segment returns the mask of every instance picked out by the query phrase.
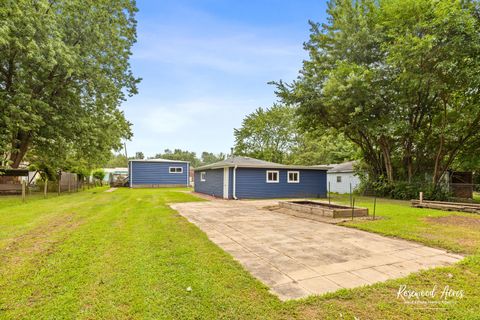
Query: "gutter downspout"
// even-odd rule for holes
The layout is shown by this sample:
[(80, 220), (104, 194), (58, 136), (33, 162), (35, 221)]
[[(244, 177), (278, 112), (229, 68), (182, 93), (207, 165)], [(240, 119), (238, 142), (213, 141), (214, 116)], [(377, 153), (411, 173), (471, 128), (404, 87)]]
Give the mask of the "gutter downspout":
[(133, 166), (132, 165), (132, 161), (129, 161), (129, 187), (132, 188), (133, 173), (132, 170)]
[(233, 182), (232, 191), (232, 195), (233, 199), (238, 200), (238, 198), (236, 196), (236, 173), (237, 165), (235, 165), (233, 171), (233, 179), (232, 184)]
[(190, 172), (189, 163), (186, 164), (186, 170), (187, 172), (186, 177), (187, 175), (186, 187), (190, 187)]

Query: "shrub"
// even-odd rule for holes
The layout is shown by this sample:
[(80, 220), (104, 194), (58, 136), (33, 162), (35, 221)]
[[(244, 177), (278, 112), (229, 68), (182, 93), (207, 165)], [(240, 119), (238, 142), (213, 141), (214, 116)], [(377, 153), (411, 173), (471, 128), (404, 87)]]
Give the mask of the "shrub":
[(92, 172), (92, 174), (93, 178), (97, 180), (102, 184), (103, 180), (104, 179), (106, 174), (104, 170), (103, 169), (99, 169)]
[(365, 194), (378, 195), (376, 196), (386, 197), (394, 199), (405, 200), (417, 199), (420, 192), (424, 192), (424, 200), (437, 200), (441, 201), (448, 200), (451, 195), (447, 187), (442, 185), (435, 187), (431, 183), (423, 182), (415, 182), (413, 183), (405, 181), (399, 181), (392, 183), (387, 182), (383, 178), (376, 181), (364, 181), (360, 187), (360, 191)]

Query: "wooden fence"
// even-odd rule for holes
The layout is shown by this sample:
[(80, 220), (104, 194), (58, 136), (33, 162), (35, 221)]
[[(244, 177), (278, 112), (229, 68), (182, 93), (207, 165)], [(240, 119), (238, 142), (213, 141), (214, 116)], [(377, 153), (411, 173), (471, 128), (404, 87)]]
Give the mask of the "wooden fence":
[(14, 177), (1, 177), (4, 179), (0, 179), (0, 194), (16, 194), (20, 195), (29, 194), (33, 192), (41, 192), (45, 194), (50, 193), (62, 193), (75, 192), (97, 186), (97, 183), (91, 183), (84, 179), (79, 179), (77, 173), (61, 172), (56, 181), (44, 181), (40, 179), (29, 181), (24, 177), (20, 176)]

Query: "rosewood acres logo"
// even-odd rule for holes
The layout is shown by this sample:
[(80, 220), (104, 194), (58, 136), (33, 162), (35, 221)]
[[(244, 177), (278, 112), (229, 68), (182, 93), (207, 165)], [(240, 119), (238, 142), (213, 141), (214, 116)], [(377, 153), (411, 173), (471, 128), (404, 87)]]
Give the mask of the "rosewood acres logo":
[(400, 285), (396, 295), (397, 299), (407, 304), (426, 305), (442, 305), (455, 303), (458, 300), (463, 298), (465, 294), (463, 290), (456, 290), (447, 285), (443, 287), (439, 287), (436, 285), (430, 288), (424, 290), (420, 290), (411, 288), (406, 285)]

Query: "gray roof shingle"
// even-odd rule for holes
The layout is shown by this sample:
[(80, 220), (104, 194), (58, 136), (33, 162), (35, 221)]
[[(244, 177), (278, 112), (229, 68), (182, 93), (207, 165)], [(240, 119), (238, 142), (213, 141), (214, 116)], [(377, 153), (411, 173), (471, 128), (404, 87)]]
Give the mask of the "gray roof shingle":
[(334, 167), (327, 171), (330, 173), (338, 173), (342, 172), (346, 173), (350, 172), (354, 172), (354, 166), (356, 165), (357, 161), (348, 161), (350, 162), (346, 162), (339, 164), (335, 165)]
[(195, 167), (195, 171), (209, 169), (214, 169), (228, 167), (242, 167), (253, 168), (292, 169), (326, 170), (330, 168), (326, 166), (312, 166), (290, 165), (285, 165), (253, 158), (241, 156), (234, 156), (226, 159), (222, 161), (207, 165), (196, 168)]

